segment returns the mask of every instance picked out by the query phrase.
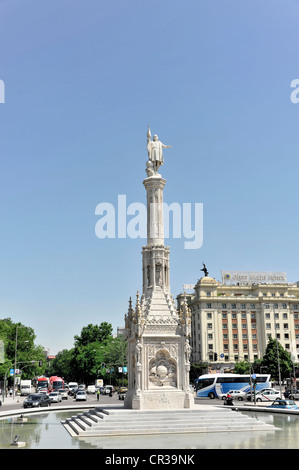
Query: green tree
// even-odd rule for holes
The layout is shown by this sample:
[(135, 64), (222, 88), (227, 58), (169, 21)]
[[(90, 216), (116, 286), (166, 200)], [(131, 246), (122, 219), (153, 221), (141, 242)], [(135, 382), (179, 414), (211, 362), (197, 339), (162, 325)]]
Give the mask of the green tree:
[(249, 374), (250, 372), (250, 366), (248, 362), (246, 361), (239, 361), (235, 364), (234, 369), (234, 373), (239, 374)]
[(282, 380), (290, 376), (293, 366), (291, 356), (281, 345), (277, 340), (270, 337), (263, 358), (260, 363), (261, 367), (265, 367), (270, 374), (273, 379), (277, 380), (279, 379), (278, 360), (279, 355), (280, 374)]
[[(16, 362), (17, 368), (21, 370), (23, 379), (30, 379), (37, 375), (41, 375), (43, 373), (45, 366), (44, 355), (42, 346), (35, 344), (36, 336), (33, 329), (20, 323), (13, 323), (9, 317), (4, 319), (0, 320), (0, 338), (4, 344), (4, 363), (0, 365), (0, 376), (2, 380), (10, 368), (14, 368), (16, 353)], [(43, 367), (39, 366), (39, 361), (43, 361)], [(10, 382), (12, 383), (13, 378), (9, 378)]]
[(105, 361), (106, 369), (110, 370), (110, 372), (105, 374), (104, 377), (106, 381), (110, 381), (116, 384), (123, 384), (127, 381), (127, 377), (123, 371), (119, 373), (119, 367), (123, 368), (123, 367), (127, 366), (127, 360), (126, 356), (127, 348), (127, 342), (123, 336), (119, 336), (110, 341), (105, 349)]
[(207, 363), (200, 362), (198, 363), (191, 363), (190, 370), (190, 383), (193, 384), (196, 379), (201, 375), (202, 375), (207, 372), (206, 371), (207, 367)]
[(67, 382), (72, 380), (73, 376), (71, 365), (72, 359), (73, 359), (74, 349), (67, 350), (65, 349), (57, 353), (56, 358), (51, 361), (49, 366), (46, 370), (46, 375), (51, 376), (56, 375), (61, 377)]
[(109, 355), (109, 344), (113, 341), (112, 332), (112, 324), (104, 322), (99, 325), (94, 325), (90, 324), (82, 328), (81, 334), (74, 337), (75, 341), (74, 345), (75, 345), (70, 362), (70, 367), (72, 375), (72, 379), (87, 384), (95, 382), (96, 378), (106, 376), (106, 367), (101, 366), (106, 363)]
[(113, 328), (111, 324), (103, 321), (100, 325), (94, 325), (90, 324), (82, 328), (80, 336), (74, 336), (75, 342), (75, 347), (84, 346), (88, 345), (88, 344), (97, 342), (101, 343), (107, 340), (112, 339), (112, 332)]

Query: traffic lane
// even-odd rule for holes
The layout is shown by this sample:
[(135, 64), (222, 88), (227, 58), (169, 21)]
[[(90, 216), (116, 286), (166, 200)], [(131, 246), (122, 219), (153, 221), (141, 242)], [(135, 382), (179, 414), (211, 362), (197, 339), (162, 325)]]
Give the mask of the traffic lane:
[[(204, 397), (198, 398), (196, 396), (194, 400), (195, 404), (206, 405), (219, 406), (223, 406), (224, 404), (224, 400), (218, 398), (212, 399), (208, 397)], [(238, 400), (234, 399), (234, 405), (241, 406), (248, 406), (252, 405), (257, 406), (262, 406), (260, 407), (271, 405), (272, 401), (268, 401), (256, 402), (256, 404), (255, 404), (248, 400)], [(299, 406), (299, 400), (294, 400), (296, 405)]]
[[(69, 405), (76, 406), (80, 407), (83, 403), (92, 406), (99, 406), (114, 403), (120, 403), (117, 393), (114, 393), (111, 398), (109, 395), (100, 395), (99, 400), (97, 400), (96, 394), (87, 394), (87, 401), (79, 400), (75, 400), (74, 397), (70, 396), (69, 395), (67, 399), (63, 399), (60, 403), (52, 403), (51, 406), (63, 407)], [(0, 407), (0, 412), (5, 411), (19, 409), (23, 409), (23, 402), (26, 397), (15, 397), (14, 399), (11, 397), (6, 397), (3, 404)], [(45, 409), (49, 409), (46, 406)]]

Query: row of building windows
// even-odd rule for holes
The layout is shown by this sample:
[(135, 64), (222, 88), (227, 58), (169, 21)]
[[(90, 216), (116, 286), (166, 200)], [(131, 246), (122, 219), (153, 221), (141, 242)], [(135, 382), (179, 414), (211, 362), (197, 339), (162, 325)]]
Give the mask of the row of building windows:
[[(223, 302), (222, 307), (223, 310), (228, 309), (232, 309), (232, 310), (241, 308), (242, 309), (246, 309), (246, 304), (240, 304), (237, 308), (237, 304), (228, 304), (224, 303)], [(278, 308), (287, 309), (288, 307), (289, 306), (285, 303), (279, 305), (279, 304), (276, 303), (272, 305), (274, 309), (280, 309)], [(206, 303), (205, 309), (211, 309), (216, 307), (212, 307), (212, 303)], [(257, 309), (256, 304), (250, 304), (248, 308), (252, 310), (253, 310)], [(290, 306), (293, 310), (297, 310), (298, 308), (298, 304), (292, 304), (294, 305), (290, 305)], [(271, 304), (263, 304), (266, 310), (271, 308)], [(191, 311), (193, 312), (197, 310), (197, 306), (191, 306)]]
[[(275, 292), (277, 293), (262, 293), (262, 296), (265, 297), (269, 296), (274, 297), (283, 297), (289, 295), (286, 293), (281, 293)], [(205, 293), (207, 297), (211, 297), (211, 291), (206, 291)], [(245, 294), (237, 294), (235, 293), (234, 295), (240, 296)], [(225, 294), (219, 294), (222, 295), (227, 295)]]
[[(288, 333), (284, 333), (284, 339), (286, 340), (290, 339), (290, 334)], [(222, 335), (224, 340), (228, 340), (229, 337), (227, 333), (223, 333), (223, 335)], [(257, 338), (257, 334), (255, 333), (253, 333), (251, 334), (252, 340), (256, 340)], [(208, 333), (207, 338), (208, 336), (208, 340), (213, 340), (213, 335), (212, 333)], [(242, 333), (242, 339), (246, 340), (248, 337), (247, 333)], [(232, 336), (233, 339), (238, 339), (238, 333), (233, 333)], [(299, 333), (296, 333), (295, 336), (296, 339), (299, 340)], [(277, 333), (276, 335), (277, 339), (281, 339), (280, 337), (280, 333)], [(201, 337), (200, 332), (198, 335), (198, 339), (200, 342)], [(270, 335), (266, 335), (269, 337), (270, 337)], [(297, 346), (299, 349), (299, 344)]]
[[(247, 342), (242, 344), (242, 349), (245, 350), (249, 350)], [(229, 344), (226, 343), (222, 345), (224, 350), (225, 351), (229, 350)], [(236, 343), (234, 344), (233, 345), (233, 350), (238, 350), (240, 349), (238, 344)], [(258, 345), (256, 344), (252, 344), (252, 348), (253, 350), (257, 350), (258, 349)]]
[[(240, 361), (239, 360), (244, 358), (244, 360), (248, 360), (248, 355), (244, 354), (245, 355), (240, 358), (238, 355), (235, 355), (233, 358), (234, 362)], [(224, 356), (224, 361), (228, 362), (232, 359), (227, 355)], [(212, 361), (213, 361), (213, 355), (209, 355), (209, 360)], [(258, 355), (255, 354), (253, 357), (254, 360), (258, 359)]]
[[(244, 319), (248, 318), (247, 317), (247, 313), (246, 312), (242, 312), (241, 314), (241, 318)], [(287, 319), (288, 317), (288, 313), (284, 312), (283, 311), (282, 315), (283, 319)], [(211, 312), (207, 312), (206, 317), (207, 315), (207, 319), (211, 319), (212, 318), (212, 314)], [(236, 319), (237, 318), (237, 314), (236, 313), (232, 313), (231, 315), (232, 319)], [(227, 314), (226, 312), (222, 312), (222, 318), (225, 319), (227, 318)], [(282, 314), (276, 312), (274, 314), (274, 318), (280, 318), (278, 317)], [(252, 312), (251, 313), (251, 318), (254, 319), (256, 318), (256, 313)], [(299, 318), (299, 314), (297, 313), (294, 314), (294, 319), (298, 319)], [(265, 316), (265, 318), (270, 318), (271, 313), (266, 313)]]
[[(229, 308), (228, 304), (224, 303), (222, 305), (222, 309), (226, 309), (228, 308), (233, 309), (237, 309), (237, 304), (233, 303), (232, 303)], [(273, 303), (273, 308), (276, 309), (280, 308), (287, 309), (287, 305), (288, 304), (284, 303), (280, 305), (276, 303), (274, 305)], [(246, 309), (246, 303), (245, 305), (244, 303), (239, 305), (238, 308), (245, 309)], [(249, 307), (251, 309), (256, 309), (256, 304), (250, 304)], [(270, 309), (271, 305), (269, 304), (264, 304), (264, 308), (266, 309)], [(294, 310), (298, 309), (298, 304), (294, 304), (291, 306)], [(206, 308), (212, 308), (212, 303), (207, 303), (206, 306)]]

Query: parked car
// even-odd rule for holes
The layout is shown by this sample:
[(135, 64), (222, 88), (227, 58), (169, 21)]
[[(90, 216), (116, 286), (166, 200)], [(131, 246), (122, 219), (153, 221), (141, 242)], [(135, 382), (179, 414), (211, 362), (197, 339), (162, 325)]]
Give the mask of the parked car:
[[(276, 389), (271, 388), (265, 388), (255, 392), (256, 397), (261, 394), (265, 393), (267, 394), (271, 392), (271, 391)], [(247, 392), (247, 400), (250, 401), (251, 401), (251, 396), (252, 396), (254, 400), (254, 392), (252, 389), (252, 392)]]
[(65, 389), (60, 389), (58, 390), (62, 397), (62, 399), (68, 399), (68, 391)]
[(51, 400), (52, 404), (53, 402), (58, 403), (62, 401), (62, 397), (60, 393), (56, 391), (52, 392), (49, 393), (49, 399)]
[(23, 402), (23, 406), (24, 408), (33, 407), (38, 407), (49, 406), (51, 405), (51, 401), (48, 395), (41, 394), (35, 393), (37, 394), (29, 394), (25, 399)]
[(299, 391), (297, 390), (293, 390), (292, 392), (291, 390), (287, 397), (285, 394), (285, 397), (290, 399), (291, 400), (299, 400)]
[(236, 399), (240, 401), (245, 400), (247, 397), (247, 393), (241, 390), (230, 390), (229, 392), (225, 393), (217, 393), (218, 397), (224, 400), (229, 393), (231, 395), (233, 399)]
[(87, 395), (85, 391), (86, 390), (78, 390), (78, 391), (75, 396), (75, 400), (78, 401), (86, 401), (87, 399)]
[(272, 407), (274, 408), (291, 409), (298, 410), (299, 408), (293, 400), (287, 399), (281, 400), (283, 399), (278, 398), (270, 405), (271, 409)]
[(281, 394), (279, 390), (272, 389), (268, 389), (270, 390), (261, 391), (256, 394), (256, 402), (269, 401), (274, 401), (278, 398), (284, 399), (285, 398), (283, 394)]

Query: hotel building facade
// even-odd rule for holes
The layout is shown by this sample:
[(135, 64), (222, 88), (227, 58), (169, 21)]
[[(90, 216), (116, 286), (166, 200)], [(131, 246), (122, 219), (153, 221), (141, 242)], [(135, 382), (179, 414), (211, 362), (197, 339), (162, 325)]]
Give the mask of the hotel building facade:
[(280, 343), (290, 354), (294, 362), (299, 362), (299, 283), (291, 284), (286, 282), (272, 283), (243, 283), (227, 284), (206, 276), (197, 281), (192, 294), (185, 293), (177, 295), (178, 309), (186, 300), (190, 309), (192, 321), (191, 326), (191, 345), (192, 349), (191, 362), (207, 362), (211, 370), (223, 371), (234, 367), (236, 362), (245, 360), (250, 362), (263, 357), (270, 336), (277, 339)]

